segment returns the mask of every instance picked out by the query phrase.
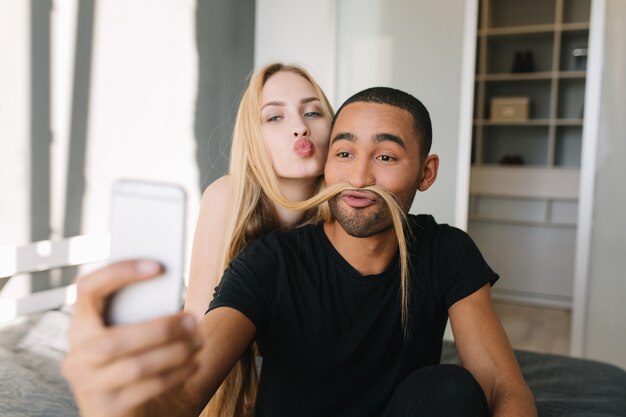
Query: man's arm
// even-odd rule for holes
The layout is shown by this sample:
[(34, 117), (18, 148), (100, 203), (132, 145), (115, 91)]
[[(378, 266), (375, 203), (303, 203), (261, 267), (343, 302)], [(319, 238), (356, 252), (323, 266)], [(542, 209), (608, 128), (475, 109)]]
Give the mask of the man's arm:
[(199, 415), (219, 387), (222, 382), (254, 338), (256, 330), (252, 322), (243, 314), (237, 310), (227, 307), (221, 307), (210, 311), (201, 319), (198, 325), (198, 332), (203, 342), (203, 346), (196, 355), (197, 369), (184, 383), (179, 390), (174, 390), (148, 405), (147, 409), (151, 411), (145, 414), (151, 416), (180, 416)]
[(511, 417), (518, 416), (522, 417), (536, 416), (536, 411), (533, 396), (524, 380), (506, 335), (493, 309), (489, 283), (479, 290), (452, 305), (449, 310), (449, 315), (456, 346), (463, 366), (470, 371), (482, 387), (494, 417), (503, 416)]
[(126, 285), (153, 277), (161, 270), (153, 263), (126, 261), (110, 265), (80, 280), (78, 284), (78, 296), (70, 328), (70, 350), (63, 361), (62, 370), (71, 387), (82, 416), (124, 417), (142, 415), (159, 416), (179, 416), (198, 415), (226, 375), (254, 338), (255, 328), (251, 321), (234, 309), (220, 308), (208, 313), (197, 326), (192, 315), (182, 313), (143, 323), (120, 326), (105, 326), (102, 319), (107, 299), (112, 293)]

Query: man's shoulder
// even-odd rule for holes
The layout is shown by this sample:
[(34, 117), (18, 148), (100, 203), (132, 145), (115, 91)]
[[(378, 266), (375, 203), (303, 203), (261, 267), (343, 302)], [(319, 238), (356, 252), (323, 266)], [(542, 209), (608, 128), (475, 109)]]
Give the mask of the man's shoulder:
[(422, 249), (435, 250), (442, 246), (447, 246), (461, 240), (469, 239), (468, 233), (454, 226), (444, 223), (438, 223), (432, 215), (426, 214), (421, 214), (417, 215), (409, 214), (408, 219), (409, 231)]

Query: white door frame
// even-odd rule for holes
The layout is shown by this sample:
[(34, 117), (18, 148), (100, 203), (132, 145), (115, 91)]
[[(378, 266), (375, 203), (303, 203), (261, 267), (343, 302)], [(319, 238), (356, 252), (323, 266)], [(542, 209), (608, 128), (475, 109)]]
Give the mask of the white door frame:
[(585, 92), (583, 135), (580, 176), (578, 219), (572, 314), (571, 331), (570, 354), (579, 357), (585, 354), (585, 337), (587, 309), (587, 296), (589, 281), (589, 269), (591, 250), (595, 188), (596, 156), (599, 128), (602, 81), (602, 74), (604, 59), (604, 43), (606, 8), (606, 0), (592, 0), (590, 22), (589, 51)]
[(470, 187), (471, 153), (474, 97), (477, 29), (479, 8), (479, 0), (466, 0), (465, 9), (462, 68), (461, 74), (460, 114), (458, 139), (457, 178), (455, 217), (455, 226), (467, 231)]

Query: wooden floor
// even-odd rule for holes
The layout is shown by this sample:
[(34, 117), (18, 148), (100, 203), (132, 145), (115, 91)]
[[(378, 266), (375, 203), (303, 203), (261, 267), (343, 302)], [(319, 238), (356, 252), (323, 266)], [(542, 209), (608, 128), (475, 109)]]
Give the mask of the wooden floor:
[(516, 349), (564, 355), (569, 355), (571, 311), (499, 302), (494, 302), (494, 306), (512, 345)]

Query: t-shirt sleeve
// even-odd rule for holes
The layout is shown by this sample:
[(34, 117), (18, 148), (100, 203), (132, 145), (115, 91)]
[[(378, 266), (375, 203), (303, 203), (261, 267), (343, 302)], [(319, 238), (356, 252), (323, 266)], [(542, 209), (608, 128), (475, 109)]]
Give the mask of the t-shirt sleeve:
[(273, 296), (275, 291), (276, 271), (276, 256), (262, 242), (254, 241), (240, 255), (231, 262), (225, 271), (219, 284), (215, 290), (214, 297), (210, 304), (207, 312), (220, 307), (230, 307), (239, 311), (252, 321), (258, 334), (263, 332), (267, 324), (271, 308)]
[(488, 283), (492, 285), (500, 278), (487, 263), (476, 245), (469, 235), (460, 229), (448, 226), (443, 226), (440, 242), (440, 267), (444, 274), (446, 297), (446, 308), (450, 308), (453, 304), (478, 290)]

